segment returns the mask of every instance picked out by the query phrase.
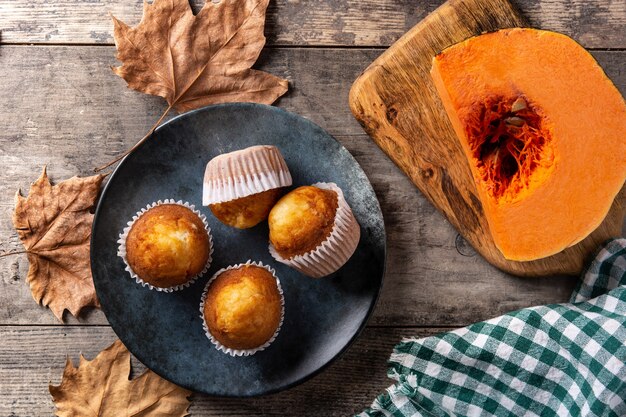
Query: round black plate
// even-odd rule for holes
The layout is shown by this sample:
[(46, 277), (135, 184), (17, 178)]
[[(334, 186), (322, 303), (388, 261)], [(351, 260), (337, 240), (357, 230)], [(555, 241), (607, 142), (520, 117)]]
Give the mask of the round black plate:
[[(101, 196), (94, 219), (91, 246), (91, 264), (96, 290), (103, 309), (113, 329), (130, 351), (142, 362), (162, 377), (191, 390), (219, 396), (252, 396), (276, 392), (300, 383), (318, 372), (344, 351), (364, 326), (377, 298), (382, 281), (385, 259), (385, 235), (383, 219), (376, 196), (366, 176), (349, 152), (323, 129), (303, 118), (275, 107), (253, 104), (236, 103), (207, 107), (178, 116), (157, 129), (153, 136), (122, 162), (112, 175)], [(334, 181), (343, 191), (361, 227), (361, 240), (353, 257), (337, 273), (322, 279), (311, 279), (273, 260), (268, 251), (268, 231), (266, 222), (245, 231), (225, 226), (215, 219), (208, 208), (201, 206), (203, 175), (206, 163), (217, 155), (259, 144), (275, 145), (280, 149), (291, 171), (295, 186)], [(150, 203), (169, 198), (189, 202), (206, 215), (213, 234), (214, 248), (213, 263), (206, 275), (185, 290), (170, 293), (152, 291), (135, 283), (124, 270), (123, 261), (117, 255), (118, 235), (136, 212)], [(261, 261), (275, 268), (282, 284), (285, 298), (285, 321), (277, 339), (267, 349), (249, 357), (233, 357), (216, 350), (204, 334), (199, 311), (200, 297), (206, 282), (214, 272), (227, 265), (244, 262), (249, 259)]]

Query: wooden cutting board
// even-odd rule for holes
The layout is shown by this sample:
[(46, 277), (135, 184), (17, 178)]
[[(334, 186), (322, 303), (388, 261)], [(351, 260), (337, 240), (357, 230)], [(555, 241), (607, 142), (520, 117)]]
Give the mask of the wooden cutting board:
[(352, 112), (373, 139), (456, 228), (463, 237), (472, 244), (477, 251), (493, 265), (509, 273), (525, 276), (541, 276), (555, 274), (579, 274), (588, 259), (602, 242), (611, 237), (620, 236), (625, 212), (625, 188), (619, 194), (605, 220), (593, 233), (580, 243), (553, 256), (536, 261), (520, 262), (506, 260), (496, 247), (490, 233), (467, 161), (436, 92), (429, 74), (432, 58), (446, 47), (478, 34), (508, 27), (527, 26), (527, 22), (507, 0), (449, 0), (409, 31), (368, 67), (352, 86), (349, 99)]

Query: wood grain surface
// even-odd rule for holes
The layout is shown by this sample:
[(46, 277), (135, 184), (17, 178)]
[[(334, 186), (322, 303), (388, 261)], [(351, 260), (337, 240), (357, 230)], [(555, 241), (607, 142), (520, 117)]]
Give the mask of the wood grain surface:
[[(346, 416), (364, 408), (393, 381), (386, 378), (386, 361), (394, 345), (406, 336), (425, 336), (530, 305), (566, 301), (576, 281), (563, 276), (528, 280), (505, 274), (484, 261), (363, 131), (350, 113), (347, 96), (353, 80), (388, 46), (443, 1), (439, 0), (398, 1), (394, 0), (317, 0), (313, 2), (272, 0), (265, 32), (272, 47), (265, 49), (257, 66), (290, 80), (290, 93), (276, 104), (310, 118), (336, 136), (358, 160), (373, 183), (383, 210), (388, 236), (388, 263), (383, 290), (369, 327), (344, 356), (329, 369), (303, 385), (280, 394), (253, 399), (224, 399), (193, 395), (192, 416)], [(15, 190), (24, 189), (39, 175), (41, 165), (47, 163), (52, 180), (61, 180), (76, 174), (89, 175), (92, 168), (112, 158), (140, 138), (165, 108), (163, 100), (126, 89), (124, 82), (112, 74), (109, 67), (115, 64), (108, 11), (132, 23), (140, 20), (142, 0), (0, 0), (0, 103), (0, 253), (20, 247), (10, 221)], [(0, 416), (27, 417), (52, 415), (53, 405), (46, 385), (59, 383), (66, 355), (76, 360), (81, 351), (91, 358), (116, 338), (100, 310), (92, 310), (79, 321), (68, 317), (66, 326), (57, 322), (49, 311), (36, 305), (25, 282), (28, 265), (23, 255), (0, 258)], [(626, 34), (623, 30), (626, 12), (622, 3), (609, 0), (520, 0), (514, 2), (535, 26), (562, 31), (592, 48), (596, 58), (621, 91), (626, 95)], [(203, 0), (193, 0), (192, 5), (199, 6)]]
[[(358, 412), (370, 404), (379, 393), (392, 383), (386, 376), (386, 361), (395, 344), (403, 337), (426, 336), (438, 333), (443, 329), (422, 328), (387, 329), (370, 328), (364, 332), (354, 346), (326, 371), (292, 390), (272, 395), (247, 400), (209, 397), (201, 394), (193, 394), (190, 411), (192, 416), (322, 416), (326, 417), (343, 416)], [(11, 326), (0, 328), (0, 361), (3, 365), (0, 369), (0, 416), (51, 416), (54, 409), (48, 393), (48, 385), (60, 383), (67, 355), (77, 366), (80, 352), (89, 360), (116, 340), (115, 335), (109, 327), (89, 327), (77, 326), (58, 332), (52, 327), (32, 327)], [(133, 375), (138, 375), (145, 369), (136, 359), (133, 363)]]
[(493, 241), (468, 163), (435, 89), (429, 73), (433, 57), (448, 46), (484, 32), (510, 27), (526, 26), (528, 22), (505, 0), (449, 0), (400, 39), (371, 64), (353, 85), (350, 96), (350, 105), (355, 116), (376, 142), (486, 260), (504, 271), (521, 276), (545, 276), (557, 274), (578, 275), (599, 245), (607, 239), (620, 236), (626, 207), (626, 191), (619, 194), (602, 224), (583, 241), (555, 255), (534, 261), (520, 262), (506, 260)]
[[(291, 46), (389, 46), (443, 2), (442, 0), (323, 0), (309, 1), (275, 0), (270, 3), (267, 16), (266, 33), (269, 44)], [(140, 0), (100, 0), (96, 1), (78, 0), (0, 0), (0, 28), (3, 43), (36, 43), (113, 44), (112, 29), (109, 12), (132, 25), (141, 19), (142, 8)], [(566, 33), (588, 48), (623, 48), (626, 43), (626, 7), (623, 1), (615, 0), (512, 0), (513, 5), (527, 18), (532, 26)], [(191, 0), (192, 7), (197, 10), (203, 5), (205, 0)]]
[[(351, 49), (278, 48), (265, 50), (260, 68), (290, 79), (291, 91), (278, 103), (282, 107), (304, 115), (327, 129), (342, 142), (361, 164), (374, 186), (383, 209), (389, 238), (388, 269), (381, 299), (372, 319), (375, 324), (450, 326), (464, 324), (496, 315), (509, 310), (546, 302), (565, 300), (571, 289), (568, 278), (548, 278), (530, 282), (504, 274), (492, 267), (476, 254), (402, 173), (364, 133), (348, 109), (348, 93), (352, 82), (363, 68), (380, 54), (379, 50)], [(0, 133), (0, 165), (3, 169), (0, 191), (0, 232), (3, 251), (20, 247), (10, 221), (14, 194), (18, 187), (27, 191), (29, 183), (39, 175), (41, 165), (48, 164), (52, 180), (61, 180), (75, 174), (90, 175), (91, 170), (126, 149), (145, 133), (164, 108), (164, 101), (126, 89), (123, 81), (110, 72), (109, 67), (115, 63), (113, 47), (65, 46), (5, 46), (0, 49), (0, 91), (5, 91), (6, 121)], [(55, 324), (55, 320), (47, 310), (35, 306), (24, 279), (28, 268), (25, 256), (1, 258), (0, 322), (7, 324)], [(626, 91), (626, 73), (620, 72), (624, 52), (593, 52), (622, 91)], [(99, 310), (88, 315), (88, 322), (103, 324), (107, 321)]]

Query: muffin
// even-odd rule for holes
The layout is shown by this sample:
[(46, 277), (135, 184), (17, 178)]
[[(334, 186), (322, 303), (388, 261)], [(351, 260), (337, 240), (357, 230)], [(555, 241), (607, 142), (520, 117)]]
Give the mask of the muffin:
[(221, 203), (211, 204), (209, 207), (214, 216), (223, 223), (239, 229), (243, 229), (253, 227), (267, 218), (270, 211), (273, 206), (280, 197), (282, 193), (282, 188), (275, 188), (245, 197)]
[(234, 356), (249, 355), (265, 348), (274, 340), (282, 323), (284, 303), (280, 283), (272, 269), (260, 263), (248, 263), (228, 267), (217, 272), (207, 284), (201, 304), (201, 311), (205, 329), (210, 340), (221, 350)]
[(203, 204), (209, 207), (216, 218), (226, 225), (241, 229), (251, 228), (267, 218), (270, 210), (282, 194), (282, 188), (292, 184), (292, 179), (286, 163), (279, 150), (274, 146), (260, 145), (233, 152), (220, 155), (209, 161), (206, 167), (203, 186)]
[(125, 230), (120, 239), (121, 244), (119, 253), (127, 264), (127, 269), (138, 282), (159, 290), (171, 290), (183, 288), (208, 269), (211, 259), (212, 243), (206, 219), (199, 213), (193, 210), (193, 206), (180, 202), (176, 203), (172, 200), (166, 200), (149, 206), (137, 215)]
[(269, 226), (270, 252), (275, 259), (296, 269), (308, 276), (318, 278), (328, 275), (336, 271), (347, 262), (356, 249), (360, 238), (360, 228), (339, 187), (332, 183), (318, 183), (311, 186), (299, 187), (281, 198), (271, 210), (268, 219)]
[(287, 260), (311, 251), (328, 238), (332, 230), (338, 207), (338, 197), (336, 192), (312, 186), (302, 186), (285, 195), (273, 208), (269, 217), (270, 241), (278, 254)]

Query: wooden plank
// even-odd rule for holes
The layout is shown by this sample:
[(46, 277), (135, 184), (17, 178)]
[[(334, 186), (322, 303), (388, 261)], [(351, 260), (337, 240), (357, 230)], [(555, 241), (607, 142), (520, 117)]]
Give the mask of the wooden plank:
[(619, 193), (603, 222), (584, 240), (549, 257), (526, 262), (508, 261), (499, 249), (491, 233), (488, 218), (478, 197), (475, 180), (448, 117), (445, 113), (429, 72), (435, 55), (446, 48), (472, 36), (499, 29), (525, 25), (524, 19), (512, 8), (507, 0), (449, 0), (410, 31), (372, 63), (354, 83), (351, 89), (349, 101), (353, 113), (373, 139), (483, 257), (493, 265), (507, 272), (522, 276), (547, 276), (557, 274), (580, 275), (586, 261), (604, 241), (620, 235), (626, 210), (626, 191)]
[[(286, 49), (267, 50), (260, 67), (290, 79), (292, 91), (279, 104), (287, 109), (307, 116), (335, 135), (356, 157), (373, 183), (383, 208), (388, 234), (388, 268), (382, 295), (372, 321), (379, 325), (462, 325), (528, 305), (567, 300), (574, 281), (564, 278), (524, 280), (508, 276), (490, 266), (457, 238), (457, 234), (395, 166), (362, 131), (349, 113), (347, 99), (351, 81), (380, 51), (356, 49)], [(112, 47), (0, 47), (0, 90), (5, 92), (4, 112), (0, 114), (0, 196), (0, 251), (20, 247), (11, 225), (14, 192), (19, 188), (25, 189), (39, 174), (41, 165), (47, 163), (52, 178), (59, 180), (76, 174), (89, 175), (91, 169), (123, 151), (146, 131), (163, 109), (163, 101), (127, 89), (108, 69), (114, 62)], [(28, 267), (24, 256), (0, 258), (0, 324), (56, 324), (56, 320), (47, 310), (36, 306), (24, 281)], [(624, 94), (626, 90), (626, 74), (621, 69), (626, 61), (625, 52), (595, 52), (596, 56)], [(97, 310), (85, 318), (85, 323), (104, 324), (107, 319)]]
[[(370, 405), (374, 398), (393, 382), (386, 377), (387, 360), (395, 344), (405, 337), (415, 336), (424, 337), (447, 329), (421, 328), (385, 329), (367, 328), (344, 356), (319, 375), (297, 387), (281, 393), (260, 398), (244, 399), (214, 398), (194, 393), (190, 410), (192, 416), (240, 416), (285, 415), (285, 409), (293, 417), (308, 415), (343, 416), (358, 412)], [(49, 327), (20, 326), (16, 327), (0, 327), (0, 385), (0, 415), (18, 417), (50, 416), (55, 409), (48, 391), (48, 384), (60, 384), (66, 357), (70, 358), (77, 364), (80, 351), (90, 360), (117, 338), (109, 327)], [(133, 372), (136, 376), (146, 368), (133, 358)]]
[[(272, 1), (268, 10), (266, 30), (269, 44), (281, 45), (378, 46), (388, 46), (443, 2), (439, 0), (404, 1), (386, 0), (329, 0), (312, 2), (283, 0)], [(124, 1), (113, 0), (89, 1), (63, 0), (0, 0), (2, 43), (112, 43), (112, 27), (109, 17), (109, 12), (132, 25), (140, 20), (142, 11), (140, 0)], [(519, 8), (535, 27), (563, 32), (572, 36), (588, 48), (623, 48), (626, 44), (626, 7), (623, 2), (610, 0), (570, 0), (566, 1), (544, 0), (512, 0), (513, 4)], [(191, 0), (194, 10), (200, 9), (205, 0)]]
[[(40, 47), (6, 46), (0, 49), (0, 88), (4, 95), (3, 111), (0, 115), (1, 125), (3, 174), (11, 181), (21, 177), (16, 173), (28, 165), (26, 172), (42, 164), (51, 155), (63, 156), (63, 163), (58, 174), (87, 173), (90, 168), (101, 164), (124, 150), (144, 134), (163, 111), (165, 102), (160, 98), (146, 95), (127, 89), (123, 80), (113, 74), (109, 67), (116, 64), (113, 47)], [(278, 102), (280, 106), (309, 118), (335, 135), (349, 135), (362, 134), (363, 130), (352, 116), (348, 107), (348, 93), (354, 79), (380, 54), (381, 50), (359, 49), (279, 49), (265, 49), (260, 59), (258, 67), (290, 80), (290, 92)], [(626, 73), (622, 70), (626, 60), (626, 52), (596, 51), (594, 55), (621, 92), (626, 95)], [(57, 143), (66, 140), (79, 140), (91, 149), (60, 148)], [(15, 184), (2, 181), (0, 185), (0, 192), (4, 192), (7, 186), (14, 193)], [(27, 178), (23, 178), (22, 186), (27, 185)]]

